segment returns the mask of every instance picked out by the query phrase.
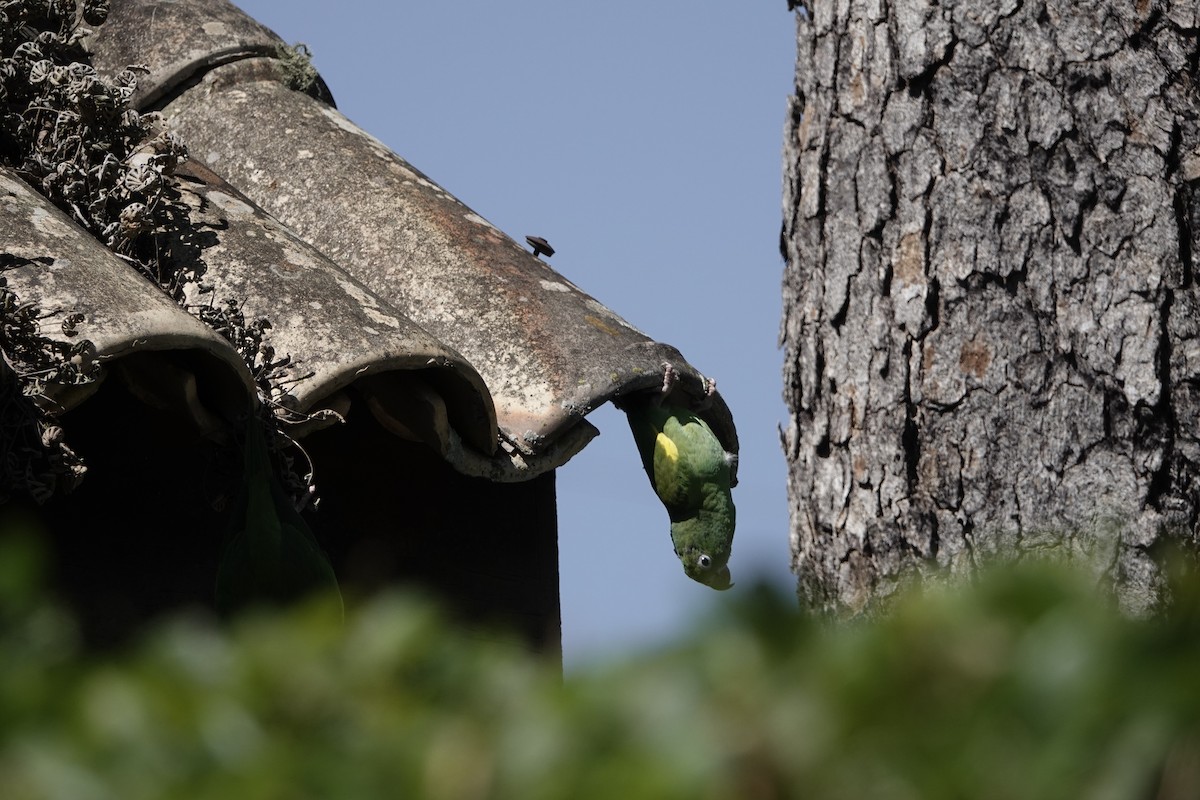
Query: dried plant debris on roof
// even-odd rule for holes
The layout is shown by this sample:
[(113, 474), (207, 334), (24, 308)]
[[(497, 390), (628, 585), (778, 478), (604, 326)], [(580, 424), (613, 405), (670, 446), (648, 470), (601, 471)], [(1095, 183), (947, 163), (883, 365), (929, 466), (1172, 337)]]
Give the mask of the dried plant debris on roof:
[(278, 61), (284, 84), (295, 91), (310, 92), (319, 80), (319, 74), (312, 62), (312, 55), (307, 45), (303, 43), (297, 43), (291, 46), (282, 43), (277, 47), (275, 55)]
[[(187, 159), (187, 148), (156, 113), (141, 114), (129, 105), (144, 65), (129, 65), (108, 79), (99, 75), (78, 42), (107, 19), (109, 4), (100, 0), (11, 0), (0, 3), (0, 161), (125, 261), (230, 342), (243, 357), (264, 397), (278, 396), (289, 359), (277, 357), (266, 339), (270, 324), (266, 319), (244, 320), (238, 299), (226, 298), (203, 305), (184, 305), (186, 285), (203, 283), (205, 234), (192, 226), (187, 205), (181, 201), (175, 169)], [(41, 335), (36, 305), (24, 304), (5, 286), (2, 296), (2, 347), (7, 381), (16, 381), (21, 396), (39, 396), (47, 382), (72, 383), (89, 378), (82, 366), (90, 343), (82, 340), (66, 347)], [(27, 412), (5, 412), (3, 485), (43, 501), (55, 487), (71, 483), (46, 480), (35, 448), (20, 446), (19, 441), (42, 441), (55, 425), (46, 420), (44, 404)], [(82, 474), (82, 466), (55, 432), (56, 456), (75, 479)], [(0, 255), (0, 269), (12, 266), (13, 254)], [(19, 423), (29, 426), (23, 433), (8, 429)], [(69, 316), (62, 331), (71, 336)]]
[[(684, 392), (707, 403), (706, 417), (728, 452), (738, 448), (729, 409), (675, 348), (653, 341), (538, 259), (555, 253), (546, 238), (528, 237), (534, 256), (331, 108), (323, 90), (299, 93), (288, 88), (314, 75), (306, 48), (277, 49), (283, 42), (227, 2), (165, 3), (127, 0), (81, 49), (82, 26), (102, 23), (99, 3), (1, 1), (0, 160), (179, 304), (230, 343), (249, 372), (219, 342), (199, 345), (227, 361), (243, 384), (231, 403), (237, 413), (251, 381), (279, 423), (307, 415), (293, 434), (303, 437), (359, 399), (392, 434), (429, 444), (458, 471), (495, 480), (527, 480), (565, 463), (597, 432), (583, 417), (604, 401), (655, 388), (666, 362), (681, 376)], [(163, 113), (223, 174), (208, 176), (158, 114), (137, 112), (134, 103), (163, 102)], [(279, 271), (254, 266), (272, 262), (251, 240), (283, 248)], [(245, 106), (286, 125), (243, 127)], [(348, 347), (344, 330), (371, 336), (361, 347)], [(322, 186), (321, 213), (313, 218), (312, 185)], [(329, 207), (356, 209), (330, 226)], [(109, 357), (101, 332), (79, 325)], [(316, 156), (291, 160), (299, 141)], [(223, 407), (216, 428), (227, 428), (231, 410)], [(247, 173), (260, 160), (266, 181)], [(375, 189), (363, 207), (362, 185)], [(237, 225), (233, 205), (248, 211)], [(392, 333), (378, 335), (380, 319)], [(419, 258), (408, 246), (420, 241)]]
[(23, 495), (44, 503), (58, 488), (73, 489), (86, 471), (82, 462), (64, 441), (62, 429), (48, 420), (35, 399), (43, 393), (46, 383), (78, 384), (93, 380), (95, 362), (88, 357), (92, 344), (85, 339), (70, 345), (41, 335), (39, 320), (41, 311), (35, 304), (25, 303), (6, 285), (3, 272), (17, 261), (0, 253), (0, 504), (14, 495)]
[(72, 489), (87, 471), (81, 460), (64, 441), (62, 429), (48, 420), (32, 398), (23, 392), (24, 385), (5, 360), (0, 360), (0, 504), (22, 495), (44, 503), (58, 491)]

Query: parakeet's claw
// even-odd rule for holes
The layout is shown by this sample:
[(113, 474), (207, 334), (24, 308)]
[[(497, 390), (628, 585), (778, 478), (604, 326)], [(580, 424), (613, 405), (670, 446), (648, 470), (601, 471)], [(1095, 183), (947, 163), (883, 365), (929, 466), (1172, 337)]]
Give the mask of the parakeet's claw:
[(673, 366), (670, 362), (664, 362), (662, 366), (664, 374), (661, 392), (660, 401), (668, 396), (673, 389), (678, 380), (678, 376)]
[(700, 401), (692, 406), (695, 411), (702, 411), (708, 409), (711, 405), (716, 392), (716, 380), (701, 375), (704, 394)]
[[(679, 382), (679, 374), (670, 362), (663, 362), (662, 366), (663, 372), (663, 381), (658, 394), (653, 401), (658, 405), (662, 405), (675, 389)], [(701, 375), (703, 395), (698, 402), (691, 398), (689, 404), (693, 410), (704, 410), (709, 407), (716, 392), (716, 380)]]

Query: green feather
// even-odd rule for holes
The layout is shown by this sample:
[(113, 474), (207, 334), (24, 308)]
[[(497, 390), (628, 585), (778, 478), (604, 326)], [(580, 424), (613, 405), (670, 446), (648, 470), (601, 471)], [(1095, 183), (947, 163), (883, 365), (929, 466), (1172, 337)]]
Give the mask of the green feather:
[(725, 451), (707, 423), (689, 410), (648, 401), (627, 402), (623, 405), (646, 472), (656, 493), (666, 508), (671, 522), (671, 536), (675, 551), (689, 577), (716, 589), (728, 589), (731, 585), (728, 564), (735, 527), (735, 509), (731, 495), (733, 456)]
[(218, 569), (215, 594), (218, 610), (227, 614), (250, 605), (266, 603), (285, 604), (320, 590), (340, 595), (332, 567), (307, 524), (282, 488), (274, 472), (261, 421), (252, 414), (246, 428), (244, 447), (245, 467), (243, 481), (231, 520), (231, 531)]

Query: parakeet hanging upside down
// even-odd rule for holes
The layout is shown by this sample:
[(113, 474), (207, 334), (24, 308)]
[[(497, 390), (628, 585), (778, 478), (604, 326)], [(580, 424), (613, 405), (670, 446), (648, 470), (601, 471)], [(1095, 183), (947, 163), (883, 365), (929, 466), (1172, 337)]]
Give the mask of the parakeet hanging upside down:
[(668, 511), (673, 545), (688, 577), (720, 591), (732, 586), (728, 564), (735, 528), (735, 509), (730, 492), (736, 456), (725, 451), (707, 423), (689, 410), (657, 402), (657, 398), (636, 398), (619, 404), (626, 414), (646, 472), (655, 491)]
[(254, 603), (286, 603), (318, 591), (339, 591), (332, 567), (306, 522), (296, 509), (275, 475), (261, 421), (252, 413), (246, 427), (244, 446), (244, 477), (231, 520), (231, 532), (218, 568), (215, 593), (218, 610), (225, 615)]

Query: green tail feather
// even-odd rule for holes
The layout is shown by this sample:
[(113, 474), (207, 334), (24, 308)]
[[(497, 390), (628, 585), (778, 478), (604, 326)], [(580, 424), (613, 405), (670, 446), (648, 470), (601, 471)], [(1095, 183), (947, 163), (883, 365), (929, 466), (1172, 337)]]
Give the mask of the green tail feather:
[(286, 604), (320, 591), (340, 594), (333, 569), (309, 527), (280, 485), (275, 475), (261, 421), (252, 414), (247, 424), (244, 446), (245, 466), (243, 482), (231, 521), (231, 531), (218, 569), (215, 594), (218, 610), (225, 615), (254, 604)]

